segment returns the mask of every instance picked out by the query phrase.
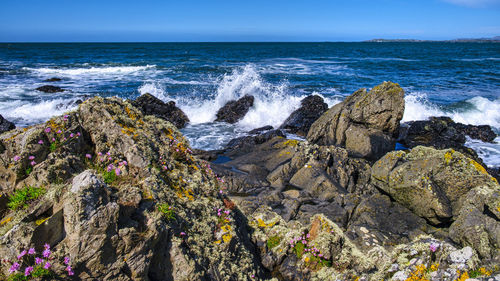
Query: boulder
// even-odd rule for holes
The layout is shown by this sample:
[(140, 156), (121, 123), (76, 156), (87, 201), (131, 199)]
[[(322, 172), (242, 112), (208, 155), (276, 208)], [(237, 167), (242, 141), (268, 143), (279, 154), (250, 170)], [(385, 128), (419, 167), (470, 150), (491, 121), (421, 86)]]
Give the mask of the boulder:
[(306, 136), (309, 129), (314, 122), (324, 113), (328, 110), (328, 105), (324, 102), (323, 98), (317, 95), (311, 95), (301, 100), (301, 107), (294, 111), (284, 122), (280, 127), (280, 128), (301, 136)]
[(404, 112), (404, 91), (399, 85), (391, 82), (385, 82), (373, 88), (369, 93), (366, 89), (360, 89), (340, 103), (331, 108), (313, 123), (307, 135), (307, 139), (311, 142), (321, 145), (338, 145), (346, 147), (351, 155), (357, 157), (363, 157), (369, 159), (378, 159), (387, 152), (393, 150), (395, 143), (395, 136), (398, 132), (399, 124)]
[(57, 77), (54, 77), (44, 80), (46, 82), (57, 82), (62, 81), (62, 79)]
[(386, 193), (397, 202), (411, 210), (415, 214), (435, 225), (448, 224), (456, 219), (468, 192), (476, 187), (484, 185), (498, 186), (497, 181), (487, 173), (485, 169), (475, 161), (452, 149), (442, 150), (437, 150), (427, 147), (419, 146), (408, 152), (400, 151), (391, 152), (387, 154), (372, 166), (371, 182)]
[(61, 87), (49, 85), (46, 85), (39, 87), (35, 89), (35, 90), (47, 93), (53, 93), (62, 92), (65, 90), (61, 88)]
[(181, 109), (176, 106), (174, 101), (170, 101), (165, 103), (159, 99), (148, 93), (142, 95), (135, 100), (130, 102), (139, 109), (146, 115), (152, 115), (157, 117), (168, 121), (175, 125), (178, 129), (185, 127), (188, 122), (189, 124), (189, 119), (185, 113)]
[(219, 109), (216, 115), (216, 121), (220, 122), (235, 123), (242, 119), (253, 105), (254, 103), (254, 97), (250, 95), (246, 95), (236, 101), (233, 100), (226, 103), (223, 107)]
[(11, 122), (5, 119), (4, 119), (2, 115), (0, 115), (0, 133), (1, 133), (12, 130), (16, 128), (14, 124), (14, 123)]

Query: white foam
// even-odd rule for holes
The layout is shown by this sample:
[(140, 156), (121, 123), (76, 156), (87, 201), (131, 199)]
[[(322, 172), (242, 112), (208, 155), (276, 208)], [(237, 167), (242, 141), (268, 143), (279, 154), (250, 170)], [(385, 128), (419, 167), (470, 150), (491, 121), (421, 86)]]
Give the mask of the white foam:
[(472, 139), (467, 136), (465, 145), (471, 148), (477, 152), (479, 156), (487, 166), (492, 167), (500, 167), (500, 136), (493, 140), (497, 143), (491, 143), (483, 142), (479, 140)]
[(142, 71), (153, 68), (155, 68), (155, 65), (148, 65), (144, 66), (118, 66), (98, 67), (76, 68), (48, 68), (44, 67), (40, 68), (34, 68), (24, 67), (23, 69), (37, 73), (43, 75), (56, 75), (66, 77), (70, 77), (84, 75), (86, 76), (91, 75), (118, 75), (129, 74)]
[(138, 90), (141, 95), (148, 93), (165, 102), (168, 102), (167, 97), (164, 86), (159, 83), (160, 82), (147, 82), (142, 85)]
[(430, 117), (435, 116), (443, 116), (447, 114), (435, 105), (430, 103), (425, 93), (413, 92), (415, 93), (407, 93), (405, 96), (405, 109), (403, 117), (402, 122), (414, 121), (419, 120), (426, 120)]
[(0, 103), (0, 110), (3, 116), (8, 120), (16, 123), (16, 125), (24, 126), (36, 123), (44, 122), (53, 116), (62, 114), (75, 108), (74, 104), (71, 101), (63, 99), (55, 99), (51, 100), (43, 101), (36, 103), (25, 101), (20, 101), (4, 102)]

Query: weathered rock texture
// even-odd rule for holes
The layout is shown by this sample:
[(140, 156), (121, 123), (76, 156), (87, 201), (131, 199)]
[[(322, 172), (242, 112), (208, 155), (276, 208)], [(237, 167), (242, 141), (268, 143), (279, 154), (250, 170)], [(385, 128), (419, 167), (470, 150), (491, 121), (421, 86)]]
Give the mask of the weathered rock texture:
[(350, 96), (346, 98), (343, 102), (336, 105), (323, 114), (311, 127), (308, 133), (307, 138), (310, 142), (322, 145), (339, 145), (344, 147), (349, 151), (351, 155), (371, 159), (377, 159), (394, 148), (395, 142), (395, 137), (398, 131), (400, 121), (404, 112), (404, 90), (397, 84), (389, 82), (385, 82), (368, 91), (364, 89), (359, 90)]
[(254, 103), (254, 97), (250, 95), (246, 95), (241, 98), (235, 101), (233, 100), (226, 103), (223, 107), (219, 109), (216, 115), (216, 119), (215, 121), (231, 123), (235, 123), (242, 119), (253, 105)]
[(144, 115), (152, 115), (170, 122), (179, 129), (185, 127), (188, 122), (189, 124), (189, 119), (185, 113), (181, 109), (176, 106), (174, 101), (172, 101), (165, 103), (159, 99), (148, 93), (142, 95), (135, 100), (131, 102), (131, 103), (143, 112)]
[(51, 85), (46, 85), (36, 88), (37, 91), (39, 91), (47, 93), (53, 93), (62, 92), (65, 90), (60, 87)]
[(2, 115), (0, 115), (0, 133), (1, 133), (15, 129), (15, 127), (14, 123), (11, 122), (5, 119), (4, 119)]
[(327, 111), (328, 105), (324, 101), (322, 97), (316, 95), (312, 95), (305, 98), (301, 101), (301, 107), (293, 112), (291, 114), (283, 123), (280, 128), (301, 136), (306, 136), (311, 126), (321, 115)]

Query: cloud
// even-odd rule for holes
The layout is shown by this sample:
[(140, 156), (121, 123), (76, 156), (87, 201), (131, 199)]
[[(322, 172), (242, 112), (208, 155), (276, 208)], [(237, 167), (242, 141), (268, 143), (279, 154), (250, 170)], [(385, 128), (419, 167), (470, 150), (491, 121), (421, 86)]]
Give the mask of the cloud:
[(443, 1), (454, 4), (463, 6), (474, 7), (485, 7), (495, 5), (500, 5), (500, 0), (443, 0)]

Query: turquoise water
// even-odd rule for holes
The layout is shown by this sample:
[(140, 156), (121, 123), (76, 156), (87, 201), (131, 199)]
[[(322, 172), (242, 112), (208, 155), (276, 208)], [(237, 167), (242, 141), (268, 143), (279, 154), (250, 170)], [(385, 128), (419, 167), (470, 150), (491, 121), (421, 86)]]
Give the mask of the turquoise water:
[[(406, 106), (404, 121), (424, 119), (430, 116), (445, 115), (452, 117), (455, 121), (470, 124), (488, 124), (500, 132), (500, 43), (437, 43), (115, 43), (29, 44), (0, 44), (0, 114), (22, 126), (44, 121), (53, 116), (74, 108), (76, 100), (91, 96), (118, 96), (124, 98), (135, 98), (141, 94), (148, 92), (166, 101), (175, 100), (191, 119), (191, 125), (183, 131), (195, 147), (208, 149), (222, 147), (230, 138), (241, 135), (250, 129), (267, 125), (278, 126), (299, 104), (301, 98), (311, 94), (321, 94), (331, 106), (361, 87), (369, 88), (388, 80), (399, 83), (406, 90)], [(228, 100), (234, 99), (249, 93), (256, 97), (255, 105), (244, 119), (236, 125), (214, 124), (215, 112)], [(495, 145), (469, 142), (477, 150), (483, 149), (489, 163), (500, 163), (500, 149)], [(62, 93), (48, 94), (38, 92), (33, 89), (46, 84), (58, 85), (68, 90)], [(52, 77), (62, 78), (60, 82), (43, 82)]]

